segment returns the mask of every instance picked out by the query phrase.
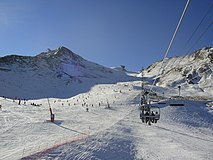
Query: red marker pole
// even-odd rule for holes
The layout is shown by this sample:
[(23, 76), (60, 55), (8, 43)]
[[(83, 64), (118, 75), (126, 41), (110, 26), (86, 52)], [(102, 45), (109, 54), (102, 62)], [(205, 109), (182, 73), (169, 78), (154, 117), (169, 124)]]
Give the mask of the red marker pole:
[(54, 122), (54, 115), (51, 108), (50, 103), (48, 98), (49, 110), (50, 108), (50, 114), (51, 122), (55, 123)]

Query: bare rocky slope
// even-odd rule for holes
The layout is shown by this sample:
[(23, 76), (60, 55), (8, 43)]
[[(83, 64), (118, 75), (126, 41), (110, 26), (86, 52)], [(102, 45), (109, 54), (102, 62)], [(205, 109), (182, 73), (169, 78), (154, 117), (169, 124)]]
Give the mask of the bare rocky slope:
[[(156, 83), (156, 85), (163, 87), (176, 88), (179, 86), (184, 89), (189, 91), (197, 92), (197, 96), (208, 95), (208, 97), (213, 97), (213, 48), (211, 47), (207, 47), (199, 50), (191, 54), (183, 56), (178, 57), (168, 58), (166, 60), (157, 62), (151, 65), (145, 70), (143, 71), (144, 77), (151, 78), (153, 81), (156, 77), (157, 78)], [(156, 76), (159, 74), (158, 78)]]

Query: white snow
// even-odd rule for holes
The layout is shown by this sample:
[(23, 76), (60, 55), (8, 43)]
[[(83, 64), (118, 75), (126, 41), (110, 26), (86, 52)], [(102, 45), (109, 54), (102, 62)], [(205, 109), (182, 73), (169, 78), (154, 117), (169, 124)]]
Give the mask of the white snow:
[[(50, 102), (55, 116), (55, 123), (50, 123), (49, 107), (46, 99), (28, 100), (26, 105), (22, 104), (18, 106), (18, 101), (13, 102), (13, 100), (9, 99), (0, 98), (0, 103), (2, 106), (0, 113), (1, 132), (0, 137), (1, 141), (0, 146), (0, 157), (3, 159), (19, 159), (24, 157), (38, 159), (135, 159), (193, 159), (212, 159), (213, 155), (213, 117), (212, 113), (208, 112), (206, 104), (202, 102), (183, 100), (178, 100), (186, 106), (178, 107), (172, 107), (168, 104), (179, 101), (165, 99), (166, 104), (154, 104), (161, 107), (161, 118), (158, 123), (150, 126), (142, 123), (139, 118), (139, 109), (138, 109), (140, 89), (140, 81), (133, 81), (131, 82), (123, 82), (115, 84), (98, 84), (91, 88), (90, 91), (65, 99), (50, 98)], [(32, 106), (31, 103), (42, 104), (41, 106)], [(107, 101), (111, 106), (107, 109)], [(168, 91), (166, 93), (172, 95), (172, 92)], [(85, 112), (88, 105), (89, 112)], [(156, 87), (157, 91), (161, 90)], [(87, 104), (82, 106), (85, 102)]]
[[(191, 63), (191, 68), (188, 72), (189, 61), (194, 60), (194, 56), (203, 57), (206, 63), (206, 54), (193, 55), (180, 58), (167, 59), (167, 67), (166, 74), (158, 84), (157, 86), (151, 86), (158, 96), (153, 97), (152, 105), (160, 107), (161, 117), (159, 121), (150, 126), (141, 122), (139, 118), (139, 108), (141, 89), (140, 75), (133, 72), (127, 74), (123, 71), (113, 70), (85, 60), (79, 56), (72, 53), (65, 48), (61, 47), (62, 48), (38, 55), (36, 60), (28, 57), (24, 59), (19, 58), (11, 64), (0, 63), (0, 94), (7, 97), (0, 97), (0, 159), (8, 160), (25, 159), (51, 159), (62, 160), (66, 159), (85, 160), (89, 159), (104, 160), (128, 160), (132, 159), (155, 160), (169, 160), (173, 159), (178, 160), (209, 160), (213, 159), (213, 129), (212, 72), (205, 73), (201, 69), (212, 68), (212, 63), (199, 69), (195, 66), (201, 62)], [(144, 79), (145, 89), (149, 90), (159, 68), (159, 63), (156, 63), (146, 70)], [(188, 84), (181, 76), (178, 70), (182, 67), (185, 72), (201, 76), (201, 79), (194, 84)], [(49, 98), (50, 104), (55, 116), (55, 123), (50, 122), (50, 112), (47, 98)], [(202, 49), (200, 53), (209, 53), (213, 49)], [(181, 85), (181, 96), (178, 96), (178, 85)], [(170, 106), (171, 103), (178, 104), (184, 104), (184, 106)], [(21, 105), (18, 104), (20, 100), (14, 100), (15, 96), (21, 99)], [(66, 53), (62, 54), (61, 50)], [(177, 66), (173, 69), (173, 65)], [(193, 68), (196, 72), (192, 72)], [(26, 101), (22, 100), (26, 97)]]
[(160, 74), (156, 83), (156, 85), (173, 89), (179, 87), (177, 86), (181, 86), (185, 90), (183, 91), (189, 95), (190, 92), (194, 92), (197, 96), (208, 99), (212, 99), (213, 95), (212, 89), (213, 83), (213, 48), (209, 47), (210, 48), (204, 48), (193, 53), (192, 54), (180, 57), (169, 58), (165, 60), (163, 65), (162, 66), (162, 61), (158, 62), (155, 63), (146, 69), (143, 73), (144, 77), (146, 78), (150, 78), (152, 79), (156, 77), (159, 73), (160, 68), (162, 69), (161, 70)]

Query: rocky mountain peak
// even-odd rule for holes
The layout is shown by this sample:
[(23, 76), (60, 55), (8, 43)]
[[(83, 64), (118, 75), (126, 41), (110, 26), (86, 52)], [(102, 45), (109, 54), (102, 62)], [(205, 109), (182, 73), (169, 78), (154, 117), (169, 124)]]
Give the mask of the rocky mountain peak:
[(71, 62), (76, 62), (80, 63), (80, 62), (85, 60), (80, 56), (74, 53), (70, 50), (67, 48), (63, 46), (62, 46), (58, 48), (53, 50), (49, 49), (48, 50), (48, 51), (40, 53), (40, 54), (35, 57), (38, 59), (45, 60), (51, 62), (51, 61), (56, 62), (60, 62), (65, 61), (63, 62), (68, 62), (73, 61)]
[(206, 47), (204, 48), (203, 48), (191, 54), (191, 58), (192, 56), (193, 60), (198, 61), (202, 61), (206, 60), (212, 63), (213, 63), (213, 48), (211, 47)]

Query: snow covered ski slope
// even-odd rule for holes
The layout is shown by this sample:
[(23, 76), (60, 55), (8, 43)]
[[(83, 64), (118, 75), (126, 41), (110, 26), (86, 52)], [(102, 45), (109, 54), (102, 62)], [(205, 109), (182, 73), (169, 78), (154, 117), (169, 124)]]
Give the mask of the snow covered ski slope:
[[(170, 159), (181, 160), (186, 159), (190, 160), (192, 159), (197, 160), (198, 159), (209, 160), (213, 158), (213, 126), (212, 103), (205, 104), (208, 102), (200, 101), (169, 99), (167, 98), (161, 99), (161, 105), (154, 101), (153, 103), (161, 108), (161, 118), (157, 123), (150, 126), (141, 122), (139, 118), (139, 109), (141, 86), (140, 81), (131, 81), (112, 84), (98, 84), (93, 86), (88, 92), (82, 93), (70, 98), (64, 99), (50, 98), (50, 103), (55, 115), (55, 123), (51, 123), (48, 103), (46, 99), (29, 100), (18, 105), (18, 99), (14, 103), (12, 99), (0, 98), (0, 104), (2, 107), (0, 111), (0, 122), (1, 126), (0, 133), (0, 157), (5, 160), (18, 159), (74, 159), (78, 160), (87, 159), (113, 159), (117, 160), (142, 159), (161, 160)], [(166, 92), (165, 97), (175, 96), (177, 92), (158, 87), (153, 88), (158, 92)], [(170, 106), (171, 103), (183, 103), (185, 106)], [(88, 108), (88, 113), (85, 109)]]

